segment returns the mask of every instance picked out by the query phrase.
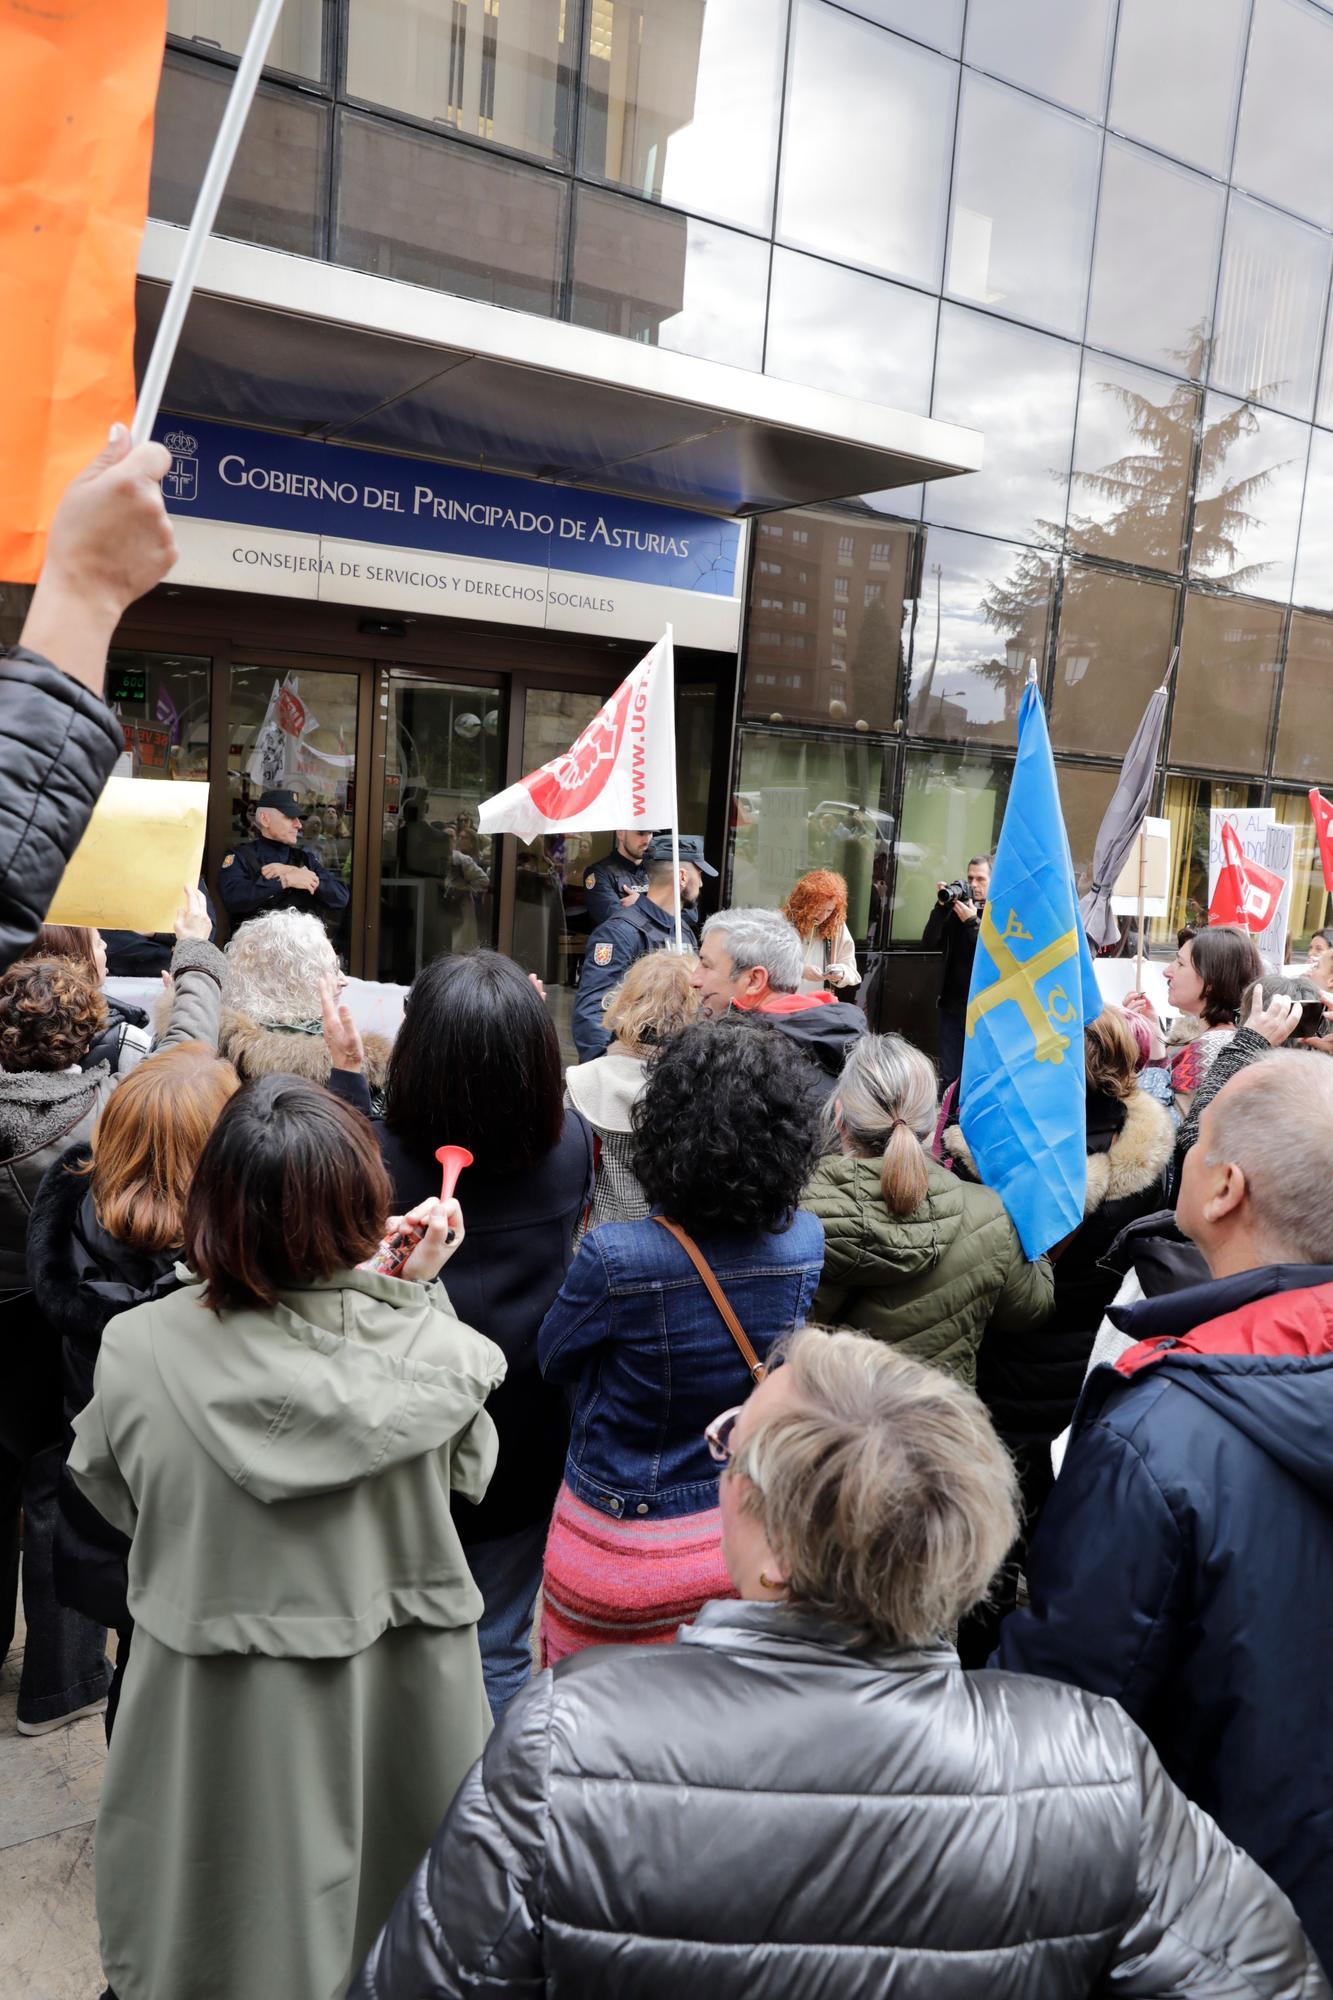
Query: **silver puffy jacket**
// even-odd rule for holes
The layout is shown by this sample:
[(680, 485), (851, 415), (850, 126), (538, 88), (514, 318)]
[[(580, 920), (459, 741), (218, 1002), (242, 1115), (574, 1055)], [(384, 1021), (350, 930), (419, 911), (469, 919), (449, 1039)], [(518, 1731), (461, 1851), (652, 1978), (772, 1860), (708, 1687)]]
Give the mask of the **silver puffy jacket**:
[(951, 1648), (858, 1654), (837, 1628), (785, 1607), (714, 1602), (675, 1646), (597, 1650), (574, 1656), (511, 1705), (352, 1989), (361, 2000), (560, 1996), (590, 2000), (1086, 2000), (1086, 1995), (1311, 2000), (1331, 1993), (1286, 1899), (1167, 1779), (1149, 1743), (1114, 1702), (1034, 1678), (962, 1671)]

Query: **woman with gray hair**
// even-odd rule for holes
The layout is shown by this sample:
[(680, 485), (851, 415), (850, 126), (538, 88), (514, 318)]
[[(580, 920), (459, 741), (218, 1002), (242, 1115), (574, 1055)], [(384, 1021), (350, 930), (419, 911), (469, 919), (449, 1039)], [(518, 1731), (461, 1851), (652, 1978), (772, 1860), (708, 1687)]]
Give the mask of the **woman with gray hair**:
[(983, 1594), (1016, 1529), (1014, 1472), (973, 1391), (863, 1336), (804, 1329), (782, 1343), (786, 1362), (707, 1431), (720, 1478), (725, 1560), (742, 1602), (712, 1602), (671, 1647), (599, 1649), (540, 1679), (509, 1708), (352, 1988), (359, 2000), (436, 2000), (577, 1992), (585, 2000), (701, 1993), (714, 2000), (836, 1993), (844, 2000), (1078, 2000), (1097, 1995), (1328, 2000), (1329, 1990), (1286, 1898), (1167, 1778), (1153, 1750), (1115, 1702), (1034, 1678), (964, 1671), (944, 1634)]
[(839, 1150), (820, 1161), (801, 1205), (819, 1217), (825, 1229), (825, 1260), (811, 1319), (860, 1329), (975, 1384), (977, 1349), (988, 1326), (1001, 1335), (1032, 1330), (1050, 1318), (1054, 1278), (1045, 1258), (1028, 1264), (1001, 1200), (986, 1187), (963, 1181), (930, 1159), (924, 1144), (936, 1120), (937, 1082), (933, 1067), (921, 1051), (899, 1035), (865, 1036), (853, 1044), (828, 1108), (828, 1139)]
[[(329, 977), (344, 982), (339, 963), (323, 923), (310, 912), (287, 910), (260, 915), (240, 925), (225, 949), (226, 969), (219, 1053), (233, 1063), (244, 1082), (281, 1072), (326, 1085), (332, 1065), (323, 1037), (321, 982)], [(373, 1113), (382, 1114), (391, 1043), (380, 1035), (362, 1037)]]

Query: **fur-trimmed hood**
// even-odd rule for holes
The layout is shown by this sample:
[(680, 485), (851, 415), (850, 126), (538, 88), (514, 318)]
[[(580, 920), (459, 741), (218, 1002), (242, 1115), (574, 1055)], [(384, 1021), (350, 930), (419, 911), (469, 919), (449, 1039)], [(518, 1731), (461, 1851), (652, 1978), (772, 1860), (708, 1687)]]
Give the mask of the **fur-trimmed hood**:
[[(1089, 1216), (1107, 1203), (1141, 1194), (1160, 1179), (1175, 1153), (1175, 1128), (1165, 1107), (1138, 1088), (1125, 1104), (1125, 1122), (1107, 1149), (1088, 1153), (1084, 1213)], [(976, 1166), (958, 1125), (946, 1129), (942, 1142), (946, 1151), (978, 1179)]]
[[(264, 1027), (246, 1015), (223, 1009), (219, 1039), (219, 1054), (233, 1063), (244, 1082), (275, 1074), (290, 1074), (318, 1084), (326, 1084), (332, 1067), (322, 1036), (294, 1030)], [(392, 1045), (384, 1036), (369, 1034), (364, 1037), (367, 1082), (375, 1093), (384, 1091)]]

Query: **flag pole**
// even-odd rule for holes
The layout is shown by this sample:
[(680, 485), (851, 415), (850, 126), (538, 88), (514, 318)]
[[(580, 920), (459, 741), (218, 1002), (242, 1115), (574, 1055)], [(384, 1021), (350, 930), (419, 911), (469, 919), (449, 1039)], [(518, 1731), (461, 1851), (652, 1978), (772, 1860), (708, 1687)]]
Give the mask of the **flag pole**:
[(682, 916), (680, 882), (679, 813), (676, 747), (673, 625), (668, 622), (664, 628), (665, 662), (668, 680), (669, 753), (672, 791), (671, 839), (672, 843), (673, 897), (676, 952), (683, 952)]
[(283, 0), (259, 0), (259, 5), (211, 153), (137, 401), (131, 432), (134, 445), (147, 441), (156, 420), (169, 373), (210, 234), (252, 102), (267, 51), (281, 12)]

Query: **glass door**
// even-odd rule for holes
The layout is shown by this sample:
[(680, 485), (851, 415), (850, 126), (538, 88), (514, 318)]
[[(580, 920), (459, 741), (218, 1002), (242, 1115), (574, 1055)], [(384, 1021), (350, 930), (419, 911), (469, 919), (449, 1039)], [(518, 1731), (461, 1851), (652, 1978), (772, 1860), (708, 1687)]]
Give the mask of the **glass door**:
[(441, 954), (495, 946), (497, 917), (497, 843), (478, 833), (478, 806), (500, 788), (505, 703), (500, 688), (454, 684), (400, 670), (388, 672), (380, 857), (378, 979), (408, 985), (424, 963)]

